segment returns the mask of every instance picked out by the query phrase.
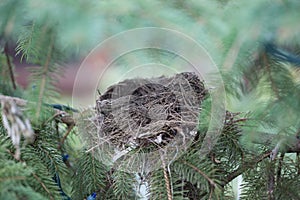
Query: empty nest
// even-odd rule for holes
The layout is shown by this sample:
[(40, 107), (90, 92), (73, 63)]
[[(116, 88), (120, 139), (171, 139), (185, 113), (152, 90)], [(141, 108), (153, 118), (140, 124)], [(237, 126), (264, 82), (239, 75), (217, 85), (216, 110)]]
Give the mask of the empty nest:
[(204, 84), (196, 74), (192, 72), (183, 72), (170, 77), (162, 77), (147, 79), (132, 79), (123, 81), (109, 87), (105, 93), (99, 96), (96, 102), (96, 106), (97, 120), (99, 125), (98, 134), (104, 139), (112, 144), (119, 149), (125, 149), (129, 147), (161, 147), (171, 143), (176, 136), (183, 143), (197, 134), (198, 118), (201, 111), (201, 104), (208, 94), (208, 91), (205, 89)]

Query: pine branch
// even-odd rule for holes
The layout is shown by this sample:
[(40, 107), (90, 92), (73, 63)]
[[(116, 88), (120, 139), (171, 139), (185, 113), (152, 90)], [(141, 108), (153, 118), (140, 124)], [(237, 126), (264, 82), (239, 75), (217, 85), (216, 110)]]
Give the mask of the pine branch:
[(44, 189), (49, 195), (51, 200), (54, 200), (54, 198), (51, 193), (47, 187), (35, 173), (32, 173), (33, 177), (39, 182)]
[(16, 48), (16, 55), (21, 54), (21, 58), (20, 60), (21, 62), (24, 58), (28, 61), (32, 61), (36, 59), (38, 52), (38, 51), (35, 47), (35, 39), (36, 37), (35, 32), (36, 26), (34, 23), (28, 26), (30, 26), (30, 31), (26, 29), (26, 26), (23, 30), (23, 33), (19, 35), (19, 37), (17, 43), (18, 44)]
[(272, 89), (274, 92), (278, 100), (279, 99), (280, 99), (279, 93), (275, 83), (273, 79), (272, 73), (270, 68), (270, 64), (268, 62), (267, 55), (265, 54), (263, 54), (263, 60), (264, 66), (265, 66), (268, 73), (269, 78), (271, 85)]
[(48, 48), (46, 60), (44, 65), (43, 66), (42, 78), (41, 79), (40, 90), (38, 98), (36, 113), (36, 118), (39, 118), (43, 103), (43, 99), (46, 88), (46, 80), (49, 79), (49, 72), (48, 74), (49, 69), (50, 61), (52, 57), (52, 51), (54, 46), (53, 45), (53, 37), (51, 34), (49, 46)]
[(121, 170), (116, 170), (118, 171), (114, 171), (112, 175), (113, 183), (112, 187), (113, 191), (113, 194), (117, 200), (130, 199), (136, 199), (137, 197), (137, 195), (134, 189), (134, 186), (136, 183), (135, 175), (133, 173), (129, 173)]
[(172, 177), (168, 170), (168, 166), (167, 169), (163, 169), (163, 167), (161, 167), (161, 168), (155, 171), (151, 172), (151, 174), (147, 182), (149, 183), (149, 196), (151, 200), (158, 200), (171, 198), (172, 199), (182, 199), (183, 197), (184, 192), (182, 190), (182, 178), (180, 177), (172, 170)]
[(270, 156), (271, 152), (269, 151), (268, 151), (259, 156), (255, 159), (253, 159), (253, 162), (249, 163), (245, 163), (231, 173), (226, 176), (224, 180), (221, 184), (223, 187), (233, 180), (234, 179), (249, 169), (254, 168), (258, 163), (262, 161), (266, 158)]
[(227, 55), (223, 63), (223, 69), (230, 70), (234, 65), (237, 60), (239, 52), (241, 48), (243, 43), (242, 38), (242, 34), (240, 34), (232, 44), (231, 48), (228, 50)]
[(273, 150), (271, 144), (277, 143), (276, 144), (280, 143), (280, 147), (274, 147), (279, 149), (278, 150), (276, 149), (277, 152), (294, 153), (300, 153), (300, 138), (299, 138), (295, 135), (283, 135), (271, 134), (263, 132), (257, 132), (255, 136), (256, 137), (253, 137), (251, 142), (255, 144), (263, 145), (270, 150)]
[(192, 168), (193, 169), (207, 180), (211, 187), (215, 188), (216, 186), (217, 188), (217, 184), (206, 174), (198, 168), (192, 164), (187, 162), (188, 161), (181, 161), (182, 163)]
[[(29, 168), (30, 170), (30, 175), (33, 175), (29, 178), (32, 178), (33, 177), (36, 181), (46, 193), (51, 198), (49, 199), (53, 200), (58, 196), (56, 192), (58, 191), (56, 186), (52, 181), (53, 180), (49, 179), (43, 175), (47, 174), (47, 172), (44, 167), (44, 169), (42, 169), (42, 173), (37, 174), (36, 172), (39, 172), (37, 171), (38, 165), (41, 163), (37, 162), (33, 162), (35, 158), (31, 157), (28, 164), (25, 160), (22, 159), (16, 160), (16, 158), (14, 158), (13, 153), (9, 150), (7, 148), (7, 151), (17, 162), (22, 163), (22, 166), (25, 166)], [(35, 182), (30, 181), (29, 184), (37, 192), (39, 192), (44, 193), (40, 191), (39, 190), (34, 183)], [(34, 170), (33, 171), (29, 164), (31, 162), (35, 163), (35, 166), (32, 167), (37, 169)], [(52, 184), (49, 184), (48, 180), (51, 180)]]
[(35, 64), (37, 66), (30, 68), (31, 87), (29, 88), (30, 92), (26, 93), (28, 100), (35, 101), (36, 104), (30, 107), (28, 112), (31, 116), (34, 122), (41, 121), (43, 117), (47, 116), (47, 111), (42, 108), (46, 104), (45, 100), (50, 98), (57, 97), (58, 95), (55, 85), (58, 77), (62, 75), (61, 71), (57, 64), (62, 60), (63, 54), (57, 46), (57, 31), (55, 25), (47, 23), (43, 23), (40, 21), (33, 21), (30, 25), (23, 28), (24, 33), (19, 37), (17, 49), (17, 54), (22, 53), (22, 57), (25, 56), (27, 62)]
[[(222, 184), (222, 186), (224, 186), (243, 173), (249, 169), (253, 168), (260, 162), (267, 158), (269, 158), (272, 153), (272, 151), (271, 149), (267, 151), (259, 156), (250, 163), (245, 163), (237, 169), (228, 175), (226, 176), (225, 180)], [(251, 141), (257, 144), (264, 144), (264, 145), (268, 144), (268, 140), (269, 141), (276, 138), (277, 140), (278, 136), (272, 134), (262, 133), (264, 134), (257, 137), (261, 139), (259, 140)], [(286, 148), (282, 148), (285, 153), (299, 153), (300, 151), (300, 141), (298, 138), (293, 145), (290, 145)], [(285, 137), (291, 138), (291, 136), (287, 136)]]
[(95, 152), (90, 152), (92, 153), (81, 153), (79, 158), (76, 161), (76, 165), (74, 166), (77, 170), (72, 179), (71, 186), (72, 184), (72, 199), (76, 199), (80, 200), (84, 198), (88, 195), (94, 192), (100, 191), (104, 193), (108, 192), (109, 191), (104, 191), (104, 189), (106, 185), (106, 175), (107, 171), (108, 171), (106, 166), (98, 160), (97, 160), (93, 154)]

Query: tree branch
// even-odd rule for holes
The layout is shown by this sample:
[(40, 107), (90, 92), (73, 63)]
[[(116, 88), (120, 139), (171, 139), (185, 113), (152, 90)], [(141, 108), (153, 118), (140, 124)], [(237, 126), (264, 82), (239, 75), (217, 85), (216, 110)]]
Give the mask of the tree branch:
[(276, 182), (279, 183), (280, 182), (281, 176), (282, 166), (284, 158), (284, 154), (285, 155), (283, 152), (280, 156), (278, 163), (277, 173), (276, 177), (277, 175)]
[(61, 140), (58, 147), (59, 151), (61, 149), (67, 137), (72, 130), (75, 125), (75, 123), (69, 126), (68, 124), (67, 128), (68, 126), (67, 131)]
[(296, 161), (297, 167), (298, 175), (300, 175), (300, 153), (297, 153), (296, 157)]
[[(277, 141), (286, 141), (281, 143), (281, 147), (278, 150), (278, 152), (285, 153), (295, 153), (299, 154), (300, 152), (300, 140), (298, 137), (294, 136), (280, 136), (272, 134), (264, 133), (262, 133), (257, 135), (252, 142), (256, 144), (261, 144), (266, 146), (267, 148), (272, 142)], [(224, 186), (230, 182), (245, 171), (254, 167), (260, 162), (271, 155), (272, 151), (271, 146), (270, 149), (261, 155), (256, 158), (250, 163), (246, 163), (242, 164), (239, 168), (227, 175), (224, 181), (221, 185)]]
[(276, 153), (282, 152), (285, 153), (300, 153), (300, 139), (296, 134), (294, 135), (285, 135), (270, 134), (263, 132), (257, 132), (255, 136), (256, 137), (253, 137), (251, 142), (255, 144), (258, 144), (263, 145), (268, 148), (270, 148), (272, 144), (276, 144), (276, 146), (279, 145), (278, 147), (274, 147), (277, 148), (279, 149), (269, 149), (278, 151)]
[(275, 200), (274, 196), (275, 180), (275, 166), (274, 161), (273, 163), (271, 159), (270, 164), (268, 167), (268, 181), (267, 186), (268, 184), (268, 190), (267, 192), (268, 196), (268, 200)]
[(245, 172), (247, 170), (255, 167), (258, 163), (262, 161), (266, 158), (270, 156), (271, 152), (272, 151), (268, 151), (259, 156), (255, 159), (253, 159), (254, 161), (250, 163), (245, 163), (238, 168), (234, 171), (226, 176), (224, 180), (221, 184), (223, 187), (226, 185), (238, 176)]
[(4, 49), (5, 57), (6, 55), (6, 60), (8, 67), (10, 77), (13, 87), (14, 90), (16, 90), (17, 86), (16, 88), (16, 84), (13, 72), (13, 67), (12, 67), (8, 52), (8, 45), (6, 42)]
[[(75, 124), (75, 120), (70, 115), (65, 112), (55, 108), (52, 109), (55, 110), (57, 114), (54, 115), (54, 117), (61, 116), (60, 121), (68, 126)], [(0, 102), (3, 101), (13, 101), (15, 102), (17, 106), (22, 107), (26, 106), (28, 102), (29, 101), (16, 97), (14, 97), (2, 95), (0, 93)]]
[(40, 183), (43, 188), (49, 195), (51, 200), (54, 200), (54, 198), (50, 192), (47, 187), (35, 173), (32, 173), (33, 177)]
[[(32, 173), (33, 177), (39, 182), (44, 190), (48, 193), (51, 200), (54, 200), (54, 198), (50, 191), (49, 191), (47, 187), (37, 175), (37, 173), (36, 175), (33, 171)], [(14, 156), (14, 155), (11, 151), (7, 149), (7, 151), (13, 158)], [(26, 162), (23, 160), (22, 159), (18, 160), (17, 159), (15, 160), (22, 162), (20, 163), (24, 163), (26, 167)], [(21, 180), (23, 179), (18, 179)]]
[(188, 166), (195, 170), (197, 172), (202, 176), (209, 182), (210, 186), (212, 186), (214, 188), (217, 186), (215, 182), (203, 172), (195, 166), (190, 163), (187, 162), (183, 160), (182, 163), (183, 163)]

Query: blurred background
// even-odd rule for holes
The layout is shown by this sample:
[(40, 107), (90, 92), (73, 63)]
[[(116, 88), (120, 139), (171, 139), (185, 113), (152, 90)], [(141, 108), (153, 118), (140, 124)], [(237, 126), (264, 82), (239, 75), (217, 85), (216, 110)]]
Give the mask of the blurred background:
[[(54, 39), (53, 43), (57, 51), (55, 62), (63, 69), (56, 83), (62, 95), (67, 97), (71, 95), (74, 81), (78, 69), (81, 63), (91, 50), (106, 39), (116, 34), (133, 28), (152, 27), (157, 27), (173, 29), (179, 31), (195, 40), (205, 48), (221, 71), (224, 71), (234, 77), (240, 78), (252, 61), (256, 59), (265, 43), (271, 41), (292, 49), (299, 43), (298, 33), (300, 28), (298, 24), (299, 15), (297, 9), (299, 5), (298, 1), (276, 1), (272, 2), (255, 0), (250, 2), (244, 2), (224, 0), (214, 1), (179, 1), (175, 0), (169, 1), (76, 1), (67, 0), (59, 1), (27, 0), (23, 1), (11, 0), (2, 0), (0, 4), (0, 16), (1, 46), (7, 46), (6, 50), (11, 57), (16, 71), (16, 81), (22, 88), (26, 89), (30, 83), (30, 74), (28, 69), (33, 66), (39, 66), (41, 60), (37, 61), (34, 55), (38, 50), (37, 46), (46, 49), (49, 44), (40, 45), (45, 41), (41, 40), (39, 44), (30, 42), (37, 38), (46, 38), (50, 30)], [(154, 63), (168, 65), (172, 62), (181, 65), (179, 57), (169, 55), (165, 52), (151, 53), (145, 52), (132, 53), (131, 58), (122, 58), (117, 65), (127, 67), (136, 63)], [(118, 70), (114, 70), (107, 75), (118, 81)], [(90, 86), (87, 78), (86, 84), (82, 89), (83, 94)], [(106, 55), (102, 53), (95, 60), (105, 60)], [(1, 59), (2, 65), (6, 65), (5, 57)], [(130, 45), (131, 41), (124, 41), (124, 45)], [(106, 85), (99, 88), (105, 91)], [(6, 75), (2, 70), (2, 78)]]
[[(114, 35), (133, 28), (155, 27), (172, 29), (183, 33), (203, 46), (211, 57), (221, 73), (225, 86), (227, 96), (226, 103), (229, 110), (236, 111), (252, 112), (252, 116), (277, 126), (271, 127), (262, 126), (261, 130), (269, 132), (278, 133), (298, 130), (300, 123), (299, 85), (300, 77), (299, 70), (300, 18), (300, 2), (296, 0), (277, 0), (273, 1), (265, 0), (242, 1), (228, 0), (191, 0), (187, 1), (177, 0), (147, 0), (143, 1), (91, 0), (54, 0), (50, 1), (42, 0), (0, 0), (0, 67), (1, 73), (0, 82), (1, 94), (21, 97), (35, 90), (39, 92), (47, 88), (55, 94), (48, 102), (70, 104), (73, 87), (77, 72), (82, 62), (97, 45)], [(114, 62), (110, 69), (105, 75), (106, 82), (101, 82), (99, 88), (102, 93), (110, 84), (118, 82), (125, 77), (125, 73), (142, 64), (146, 65), (151, 76), (178, 72), (187, 70), (182, 59), (170, 52), (162, 51), (141, 50), (122, 56)], [(85, 81), (80, 88), (83, 96), (94, 87), (91, 82), (94, 71), (98, 70), (94, 62), (106, 61), (107, 55), (104, 50), (86, 63), (88, 70)], [(125, 40), (123, 46), (130, 46), (133, 41)], [(14, 69), (14, 77), (11, 76), (10, 67)], [(4, 85), (7, 81), (11, 82), (10, 86)], [(136, 73), (142, 76), (145, 71)], [(106, 52), (114, 51), (113, 47)], [(16, 86), (17, 90), (10, 90)]]

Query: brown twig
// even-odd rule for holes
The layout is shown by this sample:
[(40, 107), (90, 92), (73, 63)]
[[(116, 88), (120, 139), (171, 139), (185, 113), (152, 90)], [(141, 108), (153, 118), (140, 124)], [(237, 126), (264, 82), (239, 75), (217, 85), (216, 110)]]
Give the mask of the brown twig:
[(54, 198), (51, 194), (47, 187), (46, 186), (36, 174), (32, 173), (33, 177), (39, 182), (44, 189), (49, 195), (51, 200), (54, 200)]
[(14, 176), (14, 177), (0, 178), (0, 182), (8, 180), (24, 180), (27, 178), (23, 176)]
[(72, 130), (75, 125), (76, 124), (73, 124), (69, 126), (68, 127), (67, 131), (61, 140), (59, 145), (58, 149), (61, 149), (67, 137)]
[(296, 161), (297, 167), (298, 175), (300, 175), (300, 153), (297, 153), (296, 157)]
[(184, 161), (180, 161), (190, 167), (200, 174), (202, 176), (209, 182), (210, 186), (212, 186), (214, 188), (217, 186), (215, 182), (206, 174), (195, 166), (194, 165), (183, 160)]
[(280, 156), (278, 165), (277, 172), (276, 182), (279, 183), (281, 178), (282, 162), (283, 164), (284, 155), (286, 154), (282, 153)]
[(171, 184), (169, 177), (170, 177), (169, 174), (168, 169), (165, 162), (164, 157), (162, 152), (160, 150), (161, 156), (161, 158), (163, 170), (165, 180), (165, 184), (167, 192), (168, 200), (172, 200), (173, 199), (172, 195)]
[(16, 84), (13, 72), (13, 68), (9, 57), (8, 48), (8, 43), (6, 43), (4, 49), (5, 57), (6, 55), (6, 60), (9, 72), (10, 77), (13, 87), (14, 90), (16, 90), (17, 86), (16, 88)]
[(268, 184), (267, 182), (268, 188), (268, 200), (275, 200), (274, 194), (275, 182), (275, 164), (271, 159), (268, 172)]

